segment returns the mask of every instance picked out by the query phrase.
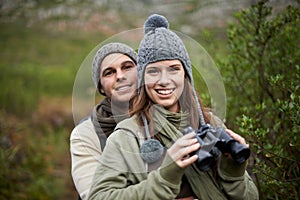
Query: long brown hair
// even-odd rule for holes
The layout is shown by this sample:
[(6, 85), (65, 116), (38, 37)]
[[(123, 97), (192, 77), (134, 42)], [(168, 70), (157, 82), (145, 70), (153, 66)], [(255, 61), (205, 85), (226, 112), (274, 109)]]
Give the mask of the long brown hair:
[[(183, 92), (179, 99), (180, 109), (185, 112), (189, 112), (189, 120), (190, 124), (194, 129), (198, 129), (200, 125), (200, 122), (199, 113), (196, 101), (200, 101), (200, 97), (195, 98), (193, 91), (194, 90), (190, 82), (190, 79), (185, 74), (185, 83)], [(131, 116), (135, 114), (137, 115), (138, 123), (140, 126), (144, 126), (141, 115), (144, 115), (149, 123), (150, 133), (153, 133), (154, 129), (151, 118), (153, 110), (153, 103), (147, 93), (144, 84), (140, 89), (139, 95), (136, 96), (133, 101), (133, 105), (131, 109), (130, 110), (130, 114)], [(206, 111), (207, 109), (203, 107), (201, 101), (200, 103), (202, 112), (203, 112), (205, 122), (209, 124), (209, 121), (210, 117), (208, 117), (208, 113)]]

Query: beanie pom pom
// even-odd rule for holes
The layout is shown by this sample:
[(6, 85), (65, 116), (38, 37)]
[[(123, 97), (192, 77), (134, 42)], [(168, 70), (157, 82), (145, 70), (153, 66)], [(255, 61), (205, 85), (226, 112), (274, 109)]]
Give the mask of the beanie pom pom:
[(162, 157), (164, 153), (164, 148), (160, 142), (158, 140), (154, 139), (147, 139), (142, 145), (140, 150), (141, 152), (141, 156), (144, 161), (149, 164), (153, 163), (157, 161), (162, 158)]
[(154, 29), (158, 28), (162, 27), (167, 29), (169, 28), (169, 24), (167, 19), (164, 16), (156, 14), (152, 14), (154, 15), (149, 16), (144, 25), (144, 34), (146, 34), (152, 30), (156, 30)]

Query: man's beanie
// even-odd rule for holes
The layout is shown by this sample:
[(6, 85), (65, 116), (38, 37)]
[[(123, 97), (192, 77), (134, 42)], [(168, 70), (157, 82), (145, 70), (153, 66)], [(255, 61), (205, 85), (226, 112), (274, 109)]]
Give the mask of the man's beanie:
[(144, 26), (144, 36), (142, 40), (138, 49), (138, 90), (142, 85), (144, 72), (145, 68), (148, 64), (164, 60), (170, 60), (179, 59), (182, 63), (185, 70), (190, 79), (192, 86), (194, 86), (192, 74), (192, 67), (191, 62), (186, 49), (181, 39), (173, 32), (169, 28), (169, 23), (165, 17), (157, 14), (153, 14), (145, 21)]
[(130, 57), (134, 62), (135, 64), (137, 61), (137, 54), (132, 48), (125, 44), (119, 43), (115, 42), (117, 43), (110, 43), (103, 46), (98, 50), (93, 60), (92, 67), (92, 77), (95, 85), (100, 92), (100, 88), (98, 88), (100, 80), (100, 66), (104, 58), (110, 54), (115, 53), (119, 53), (124, 54)]

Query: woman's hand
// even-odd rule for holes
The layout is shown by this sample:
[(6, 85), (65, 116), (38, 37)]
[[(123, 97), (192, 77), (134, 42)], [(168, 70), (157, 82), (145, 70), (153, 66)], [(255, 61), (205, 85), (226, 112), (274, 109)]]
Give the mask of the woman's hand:
[(249, 144), (246, 143), (245, 139), (241, 136), (237, 134), (231, 130), (229, 129), (225, 129), (226, 133), (230, 135), (233, 139), (246, 146), (249, 148)]
[(168, 154), (179, 167), (184, 168), (190, 165), (195, 162), (198, 158), (198, 156), (197, 155), (189, 156), (190, 154), (191, 153), (199, 149), (200, 147), (200, 145), (195, 137), (195, 133), (191, 133), (187, 134), (178, 139), (167, 151)]

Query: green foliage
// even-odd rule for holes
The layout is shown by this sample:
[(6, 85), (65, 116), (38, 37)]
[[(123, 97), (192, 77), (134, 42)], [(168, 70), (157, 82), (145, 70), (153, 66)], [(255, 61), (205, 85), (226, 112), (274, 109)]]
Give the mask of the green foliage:
[[(299, 187), (300, 183), (300, 138), (299, 134), (300, 128), (300, 53), (299, 49), (300, 45), (300, 12), (299, 7), (288, 6), (282, 13), (272, 14), (272, 7), (267, 6), (267, 1), (259, 1), (257, 4), (236, 14), (237, 24), (229, 26), (228, 33), (230, 52), (226, 65), (228, 71), (226, 75), (226, 83), (230, 97), (228, 100), (229, 107), (235, 108), (228, 111), (228, 119), (236, 119), (228, 122), (238, 127), (239, 132), (249, 139), (255, 159), (253, 170), (259, 191), (261, 199), (299, 199), (300, 193)], [(233, 116), (241, 116), (236, 118)]]
[(40, 82), (41, 84), (39, 73), (36, 66), (2, 66), (1, 64), (0, 69), (1, 70), (0, 77), (0, 83), (1, 87), (0, 98), (0, 108), (4, 109), (7, 112), (12, 113), (16, 113), (21, 116), (25, 116), (35, 109), (39, 99), (40, 91)]
[[(69, 147), (62, 142), (57, 141), (62, 141), (66, 142), (68, 135), (64, 134), (67, 130), (60, 130), (54, 134), (52, 129), (41, 129), (33, 131), (31, 128), (33, 124), (19, 121), (17, 118), (5, 114), (0, 112), (0, 169), (0, 199), (53, 199), (62, 198), (67, 192), (64, 187), (67, 180), (64, 176), (62, 180), (57, 178), (57, 177), (61, 172), (57, 169), (61, 161), (59, 160), (65, 153)], [(44, 132), (38, 136), (37, 132)]]

